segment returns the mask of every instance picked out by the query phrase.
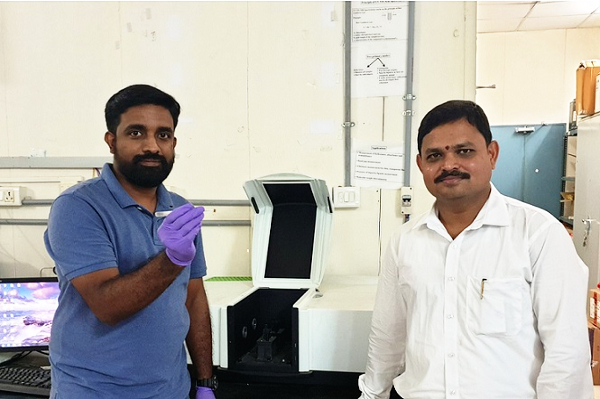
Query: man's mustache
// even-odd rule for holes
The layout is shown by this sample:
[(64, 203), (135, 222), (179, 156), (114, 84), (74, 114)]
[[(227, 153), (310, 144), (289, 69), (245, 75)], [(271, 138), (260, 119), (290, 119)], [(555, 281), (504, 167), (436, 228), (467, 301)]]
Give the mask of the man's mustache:
[(134, 156), (133, 161), (136, 164), (141, 162), (145, 160), (157, 160), (161, 162), (161, 164), (166, 165), (167, 161), (165, 160), (167, 159), (162, 156), (157, 154), (146, 154), (142, 155), (138, 155)]
[(436, 184), (441, 182), (448, 177), (452, 176), (453, 177), (458, 177), (462, 179), (470, 179), (470, 174), (465, 172), (461, 172), (457, 170), (453, 170), (449, 171), (443, 171), (439, 176), (434, 179), (434, 183), (436, 183)]

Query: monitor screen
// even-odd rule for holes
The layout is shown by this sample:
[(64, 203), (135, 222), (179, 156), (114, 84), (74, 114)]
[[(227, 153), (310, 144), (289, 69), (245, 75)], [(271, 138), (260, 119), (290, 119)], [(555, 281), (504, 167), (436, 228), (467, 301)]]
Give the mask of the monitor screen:
[(50, 332), (55, 311), (58, 305), (59, 287), (57, 278), (51, 277), (24, 277), (22, 278), (0, 278), (0, 351), (6, 352), (10, 351), (47, 350), (50, 340)]

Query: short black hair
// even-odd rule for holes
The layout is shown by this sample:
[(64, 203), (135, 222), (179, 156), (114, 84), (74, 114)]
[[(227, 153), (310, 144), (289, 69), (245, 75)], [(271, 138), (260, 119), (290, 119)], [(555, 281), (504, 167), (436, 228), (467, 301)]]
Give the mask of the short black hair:
[(127, 87), (114, 94), (108, 101), (105, 108), (105, 115), (106, 125), (109, 132), (116, 134), (116, 130), (120, 122), (121, 116), (124, 113), (131, 107), (150, 104), (164, 107), (170, 112), (175, 127), (177, 126), (180, 109), (179, 103), (170, 95), (152, 86), (143, 84), (135, 84)]
[(464, 119), (478, 130), (483, 136), (488, 146), (492, 141), (492, 135), (489, 123), (486, 115), (482, 108), (474, 102), (466, 100), (450, 100), (435, 107), (426, 114), (422, 120), (418, 130), (417, 145), (420, 154), (424, 137), (437, 127), (449, 123)]

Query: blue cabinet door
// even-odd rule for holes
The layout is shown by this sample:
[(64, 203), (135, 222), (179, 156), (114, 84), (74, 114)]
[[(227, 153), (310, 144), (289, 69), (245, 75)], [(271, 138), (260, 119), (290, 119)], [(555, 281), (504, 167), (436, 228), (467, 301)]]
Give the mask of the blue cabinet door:
[(517, 133), (516, 129), (524, 125), (506, 126), (492, 126), (493, 138), (499, 143), (500, 153), (498, 161), (492, 177), (492, 182), (501, 193), (539, 207), (546, 210), (558, 218), (560, 214), (560, 204), (562, 184), (564, 151), (564, 138), (567, 124), (551, 124), (547, 125), (527, 125), (535, 130), (530, 133)]
[(506, 195), (523, 201), (524, 195), (524, 181), (525, 147), (524, 136), (515, 133), (515, 126), (492, 126), (492, 136), (499, 144), (500, 149), (497, 164), (492, 176), (492, 182), (500, 192)]

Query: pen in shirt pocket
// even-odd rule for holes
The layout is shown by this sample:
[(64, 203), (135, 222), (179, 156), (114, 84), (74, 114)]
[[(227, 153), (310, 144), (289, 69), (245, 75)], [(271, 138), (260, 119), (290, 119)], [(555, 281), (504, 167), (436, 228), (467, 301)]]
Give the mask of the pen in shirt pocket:
[(482, 278), (481, 281), (480, 298), (482, 300), (484, 296), (484, 293), (485, 283), (487, 280), (486, 278)]

